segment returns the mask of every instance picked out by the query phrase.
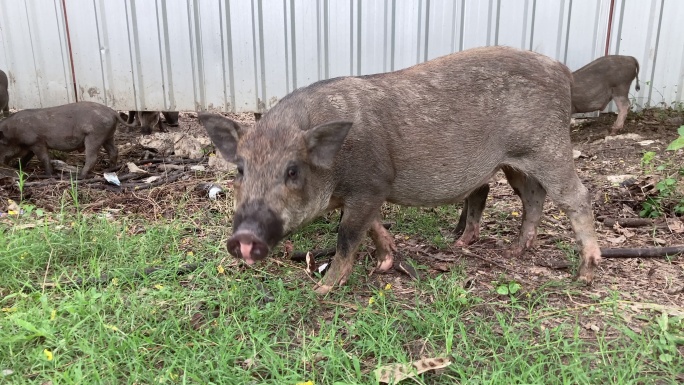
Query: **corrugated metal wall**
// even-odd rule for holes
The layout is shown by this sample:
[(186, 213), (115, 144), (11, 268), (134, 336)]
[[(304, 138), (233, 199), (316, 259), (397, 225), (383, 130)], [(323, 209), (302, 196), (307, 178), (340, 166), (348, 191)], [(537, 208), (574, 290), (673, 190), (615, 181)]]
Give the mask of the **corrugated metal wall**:
[(465, 0), (233, 0), (229, 1), (153, 0), (0, 0), (0, 67), (10, 75), (11, 108), (45, 107), (80, 100), (98, 101), (117, 109), (263, 111), (294, 89), (329, 77), (378, 73), (402, 68), (448, 53), (484, 45), (507, 45), (537, 51), (561, 60), (574, 70), (605, 53), (612, 3), (613, 15), (608, 52), (635, 55), (641, 64), (642, 91), (632, 94), (637, 105), (681, 103), (684, 78), (684, 34), (677, 23), (684, 20), (684, 0)]

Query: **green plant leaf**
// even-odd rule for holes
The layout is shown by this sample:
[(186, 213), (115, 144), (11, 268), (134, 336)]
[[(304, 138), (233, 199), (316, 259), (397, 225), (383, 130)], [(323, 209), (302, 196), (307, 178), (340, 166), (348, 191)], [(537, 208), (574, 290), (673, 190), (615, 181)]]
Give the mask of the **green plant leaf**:
[(668, 363), (672, 362), (674, 357), (671, 354), (667, 353), (663, 353), (661, 354), (660, 354), (659, 358), (661, 362)]
[(515, 282), (511, 282), (508, 286), (509, 292), (510, 294), (514, 294), (518, 292), (521, 288), (521, 286), (519, 283)]
[(502, 285), (498, 286), (497, 290), (496, 290), (498, 294), (503, 295), (508, 295), (509, 293), (509, 289), (508, 285)]
[(671, 142), (670, 145), (665, 149), (669, 151), (674, 151), (680, 149), (684, 147), (684, 137), (680, 137)]
[(678, 128), (678, 134), (683, 137), (684, 137), (684, 125), (683, 125)]

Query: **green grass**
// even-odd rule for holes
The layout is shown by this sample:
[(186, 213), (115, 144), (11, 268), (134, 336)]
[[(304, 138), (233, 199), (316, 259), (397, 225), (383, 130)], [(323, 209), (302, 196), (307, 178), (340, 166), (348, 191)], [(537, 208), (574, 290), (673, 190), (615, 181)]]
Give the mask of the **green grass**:
[[(98, 216), (83, 216), (66, 211), (61, 214), (44, 214), (40, 220), (34, 212), (24, 218), (2, 222), (0, 244), (0, 369), (14, 373), (0, 378), (2, 384), (89, 384), (94, 383), (183, 384), (294, 384), (311, 380), (315, 384), (375, 384), (373, 370), (383, 365), (436, 356), (449, 356), (454, 363), (440, 372), (428, 372), (403, 383), (432, 384), (579, 384), (676, 384), (684, 371), (684, 359), (676, 347), (684, 326), (679, 318), (650, 313), (642, 333), (632, 331), (620, 315), (620, 296), (599, 300), (589, 308), (552, 308), (550, 298), (571, 296), (574, 289), (564, 282), (537, 289), (524, 287), (513, 296), (479, 295), (464, 289), (465, 274), (462, 268), (413, 283), (378, 288), (365, 283), (358, 265), (349, 284), (322, 300), (311, 292), (312, 283), (296, 264), (270, 262), (254, 269), (241, 269), (225, 252), (225, 234), (218, 218), (197, 228), (194, 219), (149, 223), (135, 218), (108, 220)], [(412, 209), (392, 212), (399, 233), (437, 239), (457, 215), (457, 209), (433, 212)], [(337, 216), (317, 221), (292, 238), (298, 249), (333, 243)], [(43, 289), (41, 283), (100, 276), (107, 273), (107, 282), (100, 285), (61, 284)], [(602, 327), (588, 339), (583, 318), (596, 313), (605, 313)], [(175, 275), (175, 268), (186, 263), (202, 263), (201, 267), (189, 274)], [(134, 274), (150, 266), (161, 266), (162, 270), (141, 278)], [(20, 225), (49, 219), (48, 225), (20, 230)]]

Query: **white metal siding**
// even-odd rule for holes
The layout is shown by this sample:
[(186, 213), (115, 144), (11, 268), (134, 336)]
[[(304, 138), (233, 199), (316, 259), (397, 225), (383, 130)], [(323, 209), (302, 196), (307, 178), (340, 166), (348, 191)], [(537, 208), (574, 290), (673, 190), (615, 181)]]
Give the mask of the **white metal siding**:
[[(80, 100), (96, 101), (117, 109), (259, 111), (267, 109), (292, 90), (325, 78), (376, 73), (399, 69), (448, 53), (485, 45), (507, 45), (540, 52), (562, 61), (574, 70), (605, 53), (611, 0), (219, 0), (112, 0), (0, 0), (0, 66), (10, 77), (11, 108), (45, 107)], [(641, 92), (631, 91), (638, 106), (681, 104), (684, 79), (684, 36), (678, 23), (684, 20), (684, 3), (680, 0), (615, 0), (609, 52), (635, 56), (640, 62)]]

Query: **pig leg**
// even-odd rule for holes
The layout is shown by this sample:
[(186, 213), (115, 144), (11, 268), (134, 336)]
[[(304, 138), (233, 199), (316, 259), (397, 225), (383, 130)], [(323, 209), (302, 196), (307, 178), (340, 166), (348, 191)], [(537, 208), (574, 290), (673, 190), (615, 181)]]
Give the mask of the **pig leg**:
[(377, 260), (376, 272), (386, 272), (393, 266), (393, 253), (396, 252), (396, 247), (392, 236), (387, 229), (383, 226), (382, 222), (378, 217), (371, 223), (370, 235), (376, 247), (375, 256)]
[[(488, 193), (490, 189), (488, 184), (486, 184), (481, 186), (469, 194), (464, 204), (464, 209), (466, 217), (465, 224), (465, 228), (462, 235), (454, 244), (455, 247), (462, 247), (474, 243), (479, 239), (480, 221), (485, 206)], [(465, 214), (462, 212), (461, 217)]]
[[(578, 244), (581, 250), (580, 263), (577, 277), (578, 281), (589, 284), (593, 281), (595, 270), (601, 259), (601, 254), (594, 228), (594, 218), (589, 193), (587, 189), (579, 179), (574, 168), (574, 162), (570, 159), (563, 160), (558, 158), (558, 154), (539, 154), (534, 170), (521, 170), (537, 179), (547, 192), (550, 198), (555, 201), (561, 210), (565, 211), (569, 218)], [(556, 164), (555, 168), (546, 166), (552, 163)]]
[(523, 206), (522, 222), (517, 244), (510, 249), (506, 254), (510, 257), (519, 257), (527, 249), (532, 247), (536, 238), (538, 225), (541, 219), (546, 192), (542, 186), (535, 179), (509, 167), (504, 167), (503, 170), (509, 183), (515, 192), (521, 199)]
[(30, 161), (34, 156), (34, 154), (32, 151), (28, 151), (27, 153), (20, 158), (19, 162), (19, 166), (22, 170), (27, 166)]
[(129, 111), (129, 116), (128, 114), (127, 122), (128, 124), (132, 124), (136, 119), (136, 111)]
[(5, 106), (3, 110), (3, 115), (5, 118), (9, 117), (10, 113), (9, 112), (9, 106), (8, 108), (9, 102), (8, 105)]
[(158, 118), (157, 122), (157, 126), (158, 126), (160, 132), (168, 132), (168, 129), (166, 129), (161, 119)]
[(630, 103), (628, 97), (622, 95), (620, 96), (615, 96), (613, 99), (616, 104), (618, 111), (618, 115), (616, 120), (610, 131), (610, 135), (616, 135), (618, 131), (624, 127), (624, 123), (626, 119), (630, 107)]
[(52, 176), (53, 170), (50, 160), (48, 152), (48, 148), (44, 145), (38, 145), (31, 147), (31, 152), (33, 152), (38, 159), (42, 162), (45, 172), (46, 176)]
[(330, 268), (323, 278), (314, 288), (317, 293), (323, 295), (328, 293), (337, 285), (343, 285), (348, 279), (352, 271), (355, 259), (355, 253), (366, 232), (370, 230), (373, 222), (378, 220), (377, 217), (381, 206), (384, 201), (384, 197), (368, 196), (356, 197), (346, 201), (343, 209), (344, 213), (339, 226), (336, 253), (332, 261)]
[[(80, 174), (80, 178), (85, 178), (95, 165), (97, 161), (99, 149), (108, 141), (106, 139), (104, 144), (101, 140), (94, 139), (96, 138), (92, 135), (86, 137), (84, 142), (85, 144), (85, 163), (83, 168)], [(116, 153), (115, 160), (118, 155), (118, 150), (115, 149)], [(107, 150), (109, 156), (111, 157), (110, 149)]]
[(108, 155), (109, 161), (111, 166), (115, 166), (117, 165), (118, 157), (118, 149), (116, 145), (114, 143), (114, 138), (110, 136), (103, 144), (103, 146)]
[(454, 235), (459, 236), (457, 235), (461, 235), (464, 231), (466, 226), (467, 220), (468, 205), (468, 201), (466, 197), (466, 200), (464, 200), (462, 209), (460, 213), (459, 221), (455, 229), (454, 230)]

